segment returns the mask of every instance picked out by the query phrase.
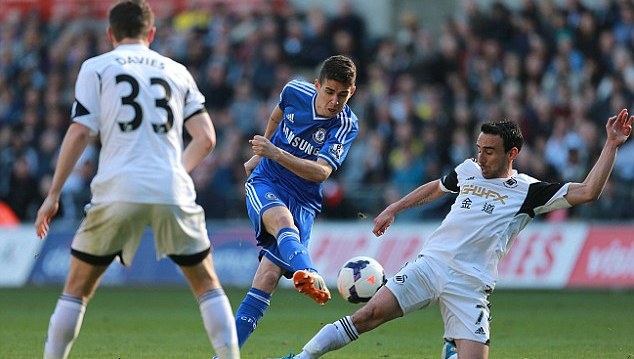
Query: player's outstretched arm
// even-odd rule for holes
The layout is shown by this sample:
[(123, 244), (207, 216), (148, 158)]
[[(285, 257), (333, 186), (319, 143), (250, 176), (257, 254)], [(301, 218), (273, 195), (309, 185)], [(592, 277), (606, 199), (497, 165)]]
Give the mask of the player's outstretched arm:
[(88, 144), (90, 132), (89, 128), (81, 124), (74, 122), (70, 126), (65, 136), (61, 146), (60, 152), (52, 182), (47, 196), (38, 211), (35, 223), (36, 233), (40, 239), (44, 238), (47, 234), (49, 227), (50, 220), (54, 217), (59, 208), (59, 200), (62, 188), (79, 158)]
[(425, 204), (433, 201), (442, 197), (445, 193), (440, 186), (440, 180), (435, 180), (420, 186), (399, 200), (391, 204), (380, 213), (375, 219), (373, 232), (377, 237), (383, 235), (394, 222), (396, 214), (405, 209)]
[(605, 185), (611, 173), (616, 157), (618, 149), (629, 137), (632, 131), (632, 124), (634, 116), (629, 116), (627, 109), (622, 109), (618, 115), (609, 118), (606, 125), (607, 138), (601, 153), (597, 161), (582, 183), (571, 183), (568, 192), (565, 197), (572, 206), (597, 200), (602, 192)]
[(204, 112), (192, 117), (185, 122), (185, 126), (192, 138), (191, 142), (188, 144), (183, 153), (183, 163), (187, 172), (191, 172), (204, 158), (212, 152), (216, 144), (216, 136), (215, 129), (208, 113)]

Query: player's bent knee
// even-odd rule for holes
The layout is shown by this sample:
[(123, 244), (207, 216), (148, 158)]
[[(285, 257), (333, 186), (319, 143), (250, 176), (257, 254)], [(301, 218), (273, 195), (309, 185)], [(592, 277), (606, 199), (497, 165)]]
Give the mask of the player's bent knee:
[(168, 255), (171, 260), (178, 265), (184, 267), (190, 267), (196, 265), (200, 263), (208, 256), (210, 252), (210, 248), (198, 253), (187, 255)]

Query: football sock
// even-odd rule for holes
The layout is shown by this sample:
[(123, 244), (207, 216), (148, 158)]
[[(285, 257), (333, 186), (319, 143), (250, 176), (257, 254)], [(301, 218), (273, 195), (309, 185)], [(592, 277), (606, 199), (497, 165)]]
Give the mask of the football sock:
[(264, 315), (270, 304), (271, 295), (263, 291), (256, 288), (251, 288), (239, 307), (235, 319), (239, 345), (241, 348), (251, 334), (256, 328), (258, 322)]
[(222, 288), (217, 288), (209, 291), (200, 296), (198, 300), (204, 326), (216, 354), (220, 358), (238, 358), (240, 357), (237, 337), (232, 310), (228, 299)]
[(303, 347), (303, 351), (297, 356), (300, 358), (318, 358), (328, 352), (339, 349), (348, 344), (359, 337), (359, 333), (353, 323), (350, 316), (346, 316), (331, 324), (326, 325)]
[(294, 271), (309, 269), (316, 272), (316, 271), (313, 267), (311, 259), (305, 246), (300, 241), (299, 231), (291, 228), (282, 228), (277, 235), (278, 248), (284, 260), (288, 262), (293, 270)]
[(58, 301), (50, 321), (44, 351), (44, 359), (62, 359), (67, 358), (74, 341), (79, 333), (86, 308), (86, 304), (80, 298), (74, 297), (64, 294), (62, 294)]

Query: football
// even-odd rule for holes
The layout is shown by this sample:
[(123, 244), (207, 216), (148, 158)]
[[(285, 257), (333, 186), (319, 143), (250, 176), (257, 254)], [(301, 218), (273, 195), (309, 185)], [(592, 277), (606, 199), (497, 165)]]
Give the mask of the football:
[(373, 258), (365, 256), (359, 256), (350, 259), (342, 266), (337, 275), (337, 288), (342, 297), (349, 302), (357, 304), (368, 302), (371, 298), (386, 281), (384, 270), (381, 264)]

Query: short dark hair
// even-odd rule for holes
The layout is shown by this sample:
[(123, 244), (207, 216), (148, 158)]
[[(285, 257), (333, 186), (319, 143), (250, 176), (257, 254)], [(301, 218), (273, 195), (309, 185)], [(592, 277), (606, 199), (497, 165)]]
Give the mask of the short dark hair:
[(503, 120), (498, 122), (489, 122), (481, 124), (481, 132), (486, 134), (499, 135), (502, 139), (505, 152), (510, 151), (514, 146), (520, 151), (523, 144), (523, 136), (517, 123), (509, 120)]
[(154, 20), (154, 15), (149, 4), (143, 0), (122, 0), (115, 4), (109, 11), (109, 23), (115, 40), (120, 41), (125, 38), (136, 38), (147, 37), (153, 26)]
[(334, 80), (349, 86), (354, 86), (356, 79), (356, 66), (350, 58), (342, 55), (335, 55), (326, 59), (322, 64), (319, 74), (319, 82), (322, 83), (327, 79)]

